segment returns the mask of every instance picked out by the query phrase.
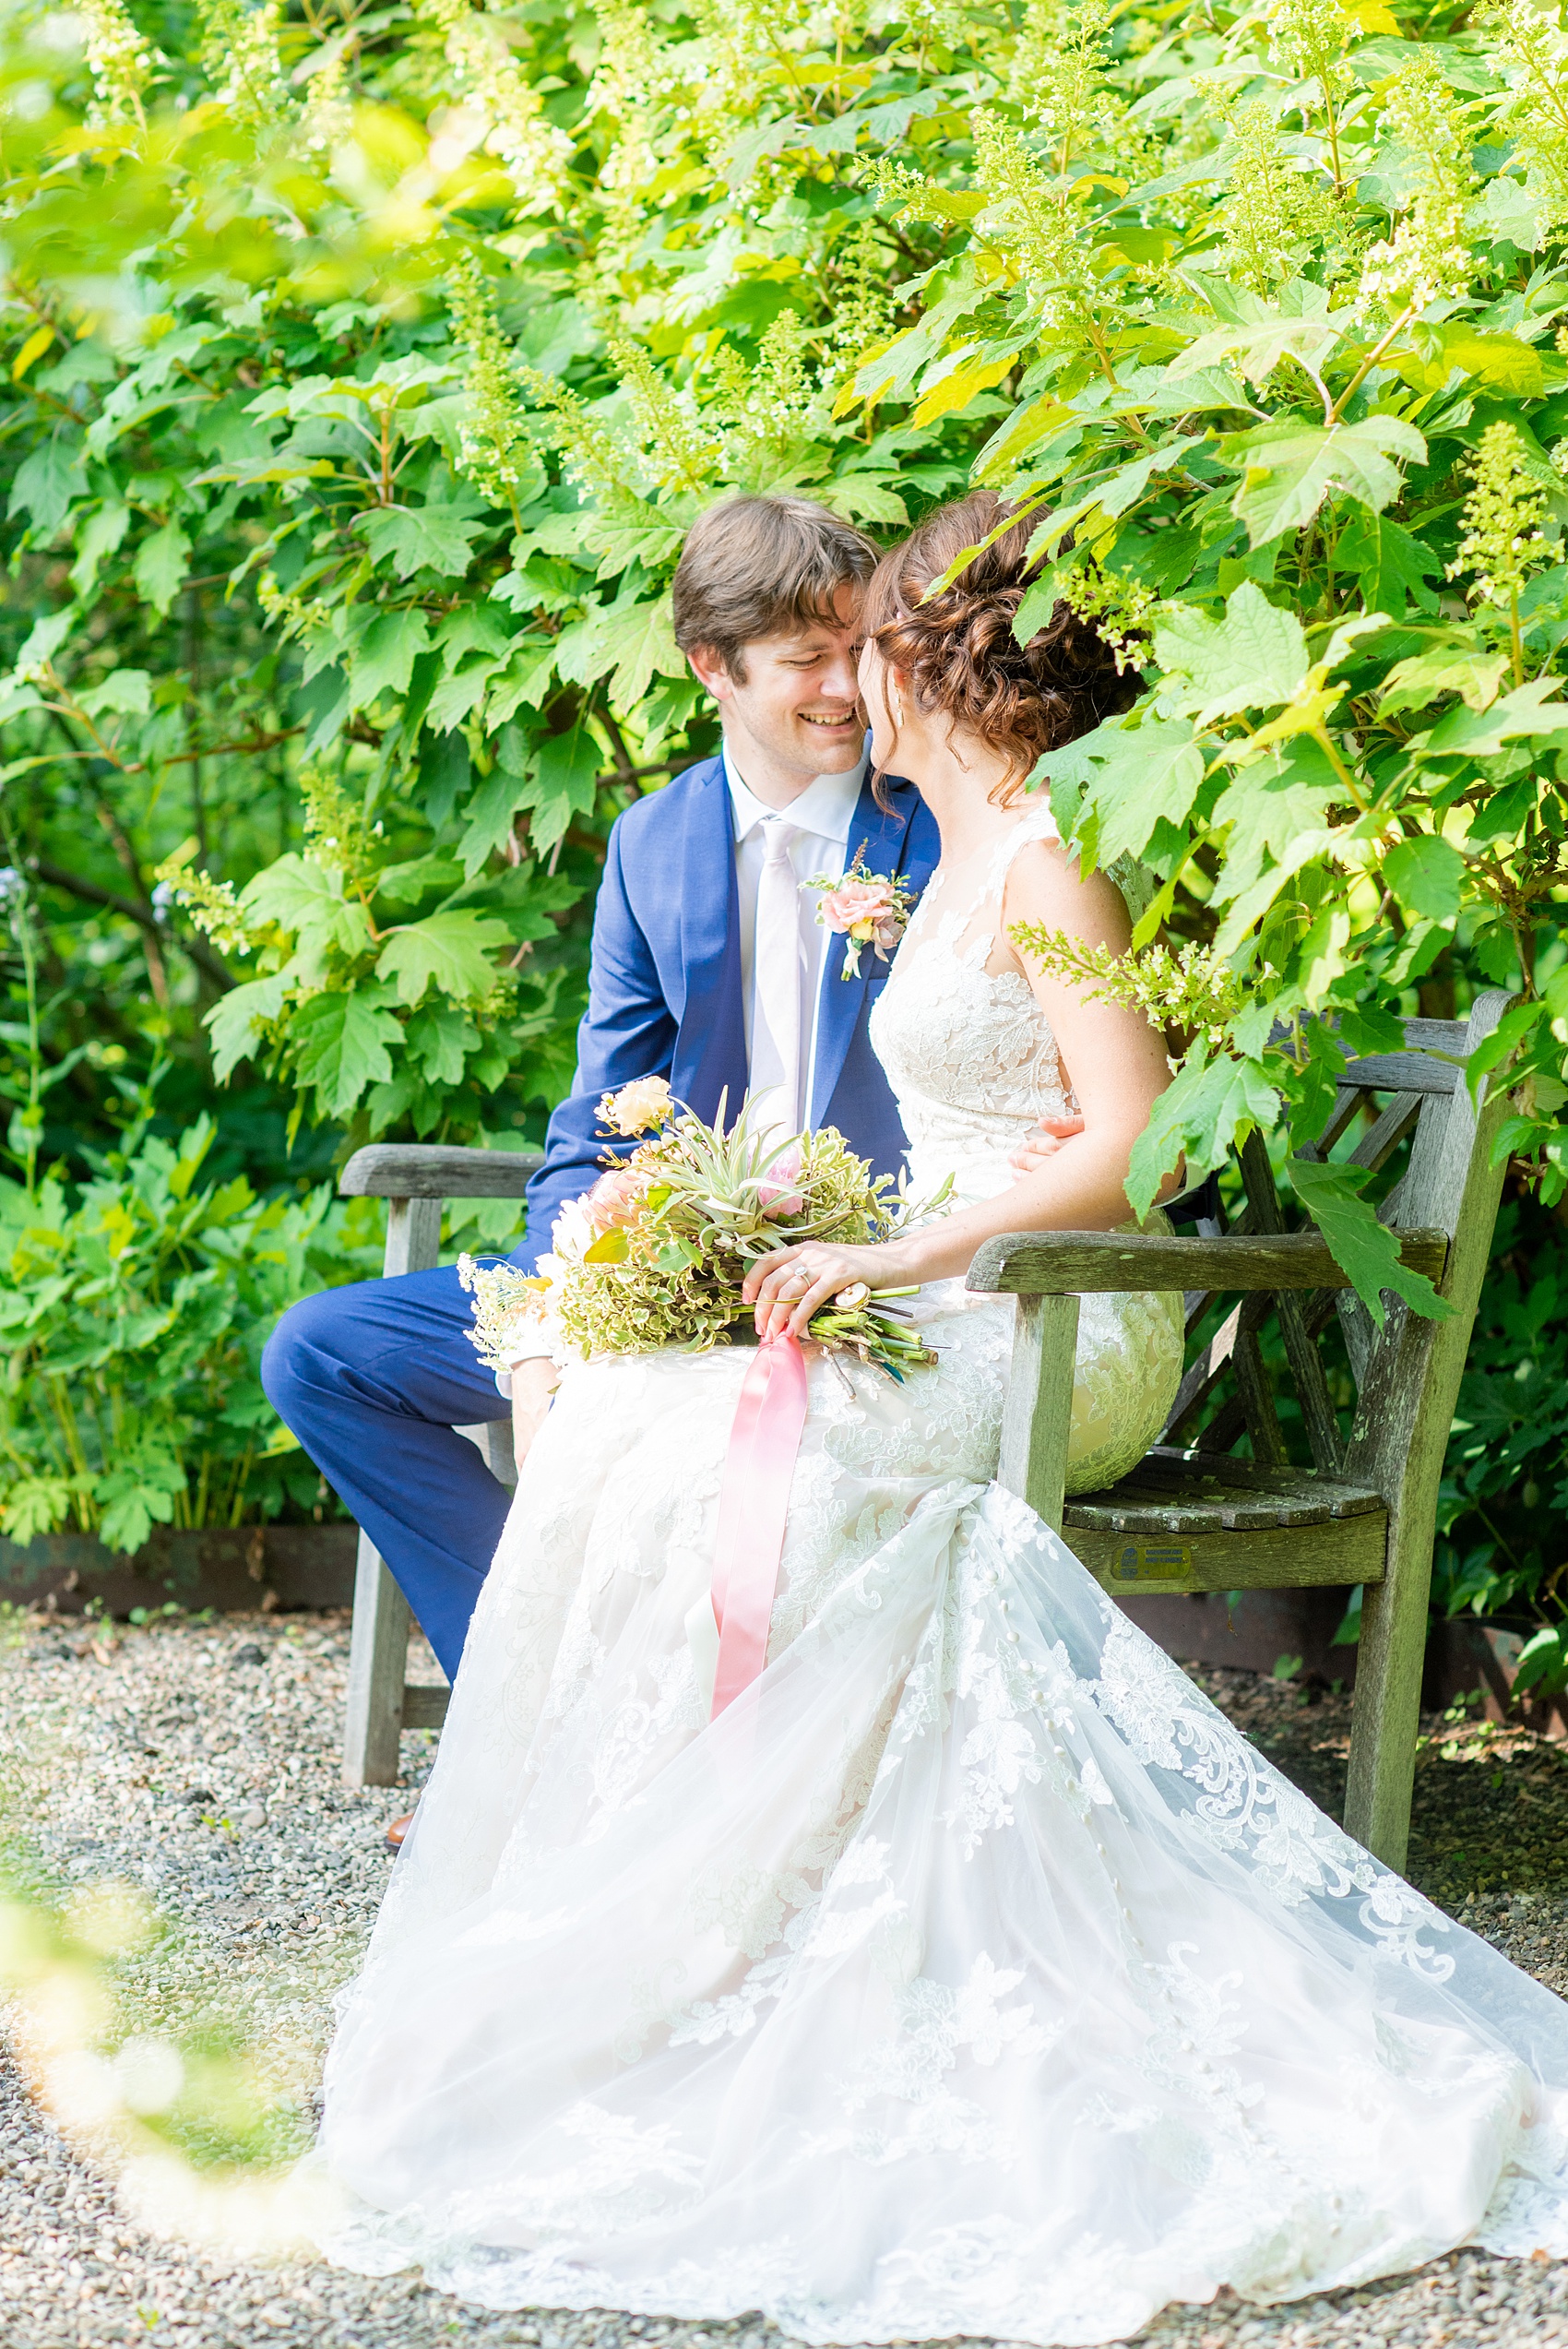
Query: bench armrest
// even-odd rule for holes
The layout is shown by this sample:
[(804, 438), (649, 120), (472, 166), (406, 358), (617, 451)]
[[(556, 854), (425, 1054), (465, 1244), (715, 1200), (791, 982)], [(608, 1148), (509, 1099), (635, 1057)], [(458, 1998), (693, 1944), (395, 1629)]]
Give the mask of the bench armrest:
[(538, 1151), (512, 1152), (478, 1148), (415, 1145), (370, 1145), (353, 1153), (341, 1173), (338, 1187), (342, 1195), (398, 1198), (519, 1198), (543, 1161)]
[[(1118, 1233), (1071, 1232), (1007, 1234), (982, 1244), (970, 1268), (966, 1286), (973, 1292), (1034, 1296), (1116, 1292), (1236, 1292), (1349, 1288), (1351, 1283), (1319, 1233), (1311, 1230), (1280, 1234), (1247, 1234), (1210, 1238)], [(1449, 1238), (1439, 1230), (1397, 1231), (1402, 1265), (1440, 1283), (1446, 1264)]]

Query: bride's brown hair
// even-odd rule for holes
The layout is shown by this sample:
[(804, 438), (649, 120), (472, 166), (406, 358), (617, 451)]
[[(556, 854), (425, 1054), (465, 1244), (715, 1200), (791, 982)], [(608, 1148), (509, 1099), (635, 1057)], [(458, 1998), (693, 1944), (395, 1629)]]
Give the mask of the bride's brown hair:
[(934, 511), (881, 560), (868, 585), (861, 611), (861, 629), (904, 682), (921, 714), (944, 713), (1008, 759), (1012, 772), (991, 796), (1003, 806), (1016, 802), (1039, 757), (1090, 731), (1103, 719), (1130, 707), (1143, 686), (1137, 671), (1117, 674), (1113, 654), (1093, 626), (1059, 599), (1046, 626), (1020, 646), (1012, 626), (1026, 590), (1043, 565), (1027, 552), (1036, 516), (1004, 528), (943, 591), (922, 602), (932, 582), (1005, 522), (1009, 510), (992, 492), (980, 491)]

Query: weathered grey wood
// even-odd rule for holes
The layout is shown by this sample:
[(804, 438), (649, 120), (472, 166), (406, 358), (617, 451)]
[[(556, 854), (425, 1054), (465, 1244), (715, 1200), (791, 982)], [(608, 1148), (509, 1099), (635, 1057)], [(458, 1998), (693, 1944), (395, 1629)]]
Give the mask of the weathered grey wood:
[(443, 1204), (439, 1198), (400, 1196), (388, 1198), (386, 1232), (384, 1253), (383, 1278), (387, 1278), (434, 1269), (438, 1259)]
[(512, 1437), (512, 1421), (508, 1419), (480, 1423), (456, 1427), (454, 1432), (474, 1445), (480, 1451), (492, 1475), (509, 1491), (516, 1488), (517, 1473)]
[(998, 1478), (1004, 1486), (1020, 1496), (1052, 1530), (1061, 1531), (1071, 1417), (1079, 1304), (1075, 1294), (1020, 1297), (1002, 1428)]
[(1350, 1061), (1337, 1081), (1340, 1086), (1353, 1086), (1364, 1090), (1419, 1091), (1424, 1093), (1451, 1093), (1463, 1078), (1463, 1071), (1447, 1062), (1431, 1057), (1424, 1052), (1370, 1055)]
[[(404, 1719), (406, 1663), (410, 1616), (407, 1602), (367, 1533), (360, 1531), (343, 1745), (343, 1779), (348, 1786), (392, 1785), (398, 1775), (398, 1740)], [(394, 1197), (389, 1199), (383, 1277), (392, 1277), (433, 1268), (438, 1260), (442, 1206), (440, 1198)]]
[(362, 1529), (359, 1537), (344, 1730), (342, 1776), (348, 1787), (394, 1784), (398, 1775), (399, 1735), (403, 1724), (406, 1669), (410, 1615), (408, 1604), (367, 1533)]
[[(1307, 1231), (1279, 1234), (1227, 1234), (1218, 1238), (1146, 1234), (1075, 1232), (1002, 1234), (983, 1244), (973, 1261), (966, 1285), (973, 1292), (1026, 1295), (1204, 1289), (1218, 1293), (1347, 1287), (1350, 1284), (1318, 1232)], [(1401, 1261), (1435, 1281), (1441, 1278), (1448, 1248), (1447, 1233), (1435, 1228), (1412, 1228), (1399, 1233)]]
[[(1278, 1294), (1277, 1304), (1281, 1334), (1315, 1466), (1325, 1474), (1336, 1474), (1343, 1461), (1336, 1413), (1328, 1393), (1323, 1364), (1309, 1330), (1300, 1295), (1286, 1291)], [(1241, 1153), (1242, 1178), (1258, 1230), (1277, 1234), (1285, 1230), (1266, 1145), (1255, 1128), (1244, 1139)]]
[(1255, 1330), (1243, 1321), (1235, 1339), (1231, 1359), (1236, 1377), (1237, 1395), (1255, 1457), (1270, 1463), (1284, 1463), (1289, 1457)]
[(1184, 1449), (1160, 1445), (1151, 1449), (1134, 1469), (1104, 1493), (1087, 1496), (1074, 1507), (1112, 1507), (1123, 1495), (1169, 1494), (1202, 1498), (1211, 1495), (1260, 1496), (1296, 1515), (1304, 1522), (1323, 1515), (1338, 1515), (1386, 1509), (1383, 1495), (1372, 1485), (1351, 1485), (1340, 1477), (1330, 1478), (1292, 1464), (1276, 1466), (1203, 1447)]
[[(1386, 1574), (1363, 1604), (1346, 1815), (1348, 1830), (1388, 1866), (1404, 1867), (1438, 1493), (1452, 1418), (1488, 1258), (1504, 1169), (1491, 1163), (1492, 1140), (1508, 1107), (1504, 1091), (1490, 1091), (1478, 1119), (1467, 1083), (1454, 1090), (1441, 1120), (1423, 1111), (1403, 1186), (1403, 1212), (1444, 1226), (1455, 1237), (1439, 1291), (1453, 1309), (1447, 1320), (1434, 1323), (1395, 1303), (1369, 1357), (1346, 1468), (1350, 1479), (1376, 1483), (1391, 1505)], [(1470, 1054), (1493, 1031), (1510, 998), (1499, 990), (1476, 1000), (1460, 1050)]]
[(437, 1728), (443, 1725), (449, 1706), (450, 1689), (445, 1687), (423, 1684), (409, 1684), (401, 1691), (402, 1726), (409, 1729)]
[(1115, 1531), (1079, 1522), (1079, 1503), (1068, 1501), (1063, 1533), (1075, 1554), (1113, 1595), (1145, 1595), (1158, 1590), (1193, 1591), (1363, 1584), (1369, 1597), (1384, 1570), (1387, 1524), (1380, 1513), (1330, 1520), (1312, 1526), (1265, 1530), (1161, 1532)]
[(539, 1151), (509, 1152), (454, 1146), (370, 1145), (353, 1153), (338, 1181), (341, 1194), (440, 1201), (455, 1197), (504, 1198), (521, 1198), (543, 1157)]

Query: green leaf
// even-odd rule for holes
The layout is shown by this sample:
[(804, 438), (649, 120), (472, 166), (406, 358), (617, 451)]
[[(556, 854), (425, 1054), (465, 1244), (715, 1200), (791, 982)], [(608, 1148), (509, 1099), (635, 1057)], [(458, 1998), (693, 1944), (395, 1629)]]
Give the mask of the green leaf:
[(1381, 1330), (1386, 1316), (1382, 1293), (1391, 1290), (1425, 1318), (1447, 1318), (1453, 1309), (1440, 1298), (1429, 1279), (1402, 1266), (1396, 1236), (1379, 1221), (1372, 1205), (1359, 1195), (1371, 1178), (1371, 1169), (1336, 1162), (1315, 1162), (1296, 1158), (1289, 1162), (1289, 1172), (1296, 1195)]
[(499, 665), (493, 658), (481, 655), (454, 674), (443, 678), (432, 693), (425, 714), (425, 722), (432, 733), (450, 733), (482, 703), (489, 682)]
[(374, 877), (374, 895), (392, 904), (415, 904), (423, 897), (438, 890), (445, 892), (457, 886), (466, 876), (461, 864), (437, 854), (428, 854), (383, 868)]
[(1563, 681), (1550, 675), (1532, 678), (1482, 712), (1462, 707), (1445, 713), (1419, 746), (1426, 753), (1446, 757), (1460, 754), (1477, 757), (1497, 754), (1508, 741), (1545, 737), (1568, 732), (1568, 703), (1551, 698)]
[(511, 837), (515, 814), (529, 801), (530, 787), (528, 780), (498, 765), (472, 793), (464, 809), (466, 826), (458, 850), (466, 880), (472, 882), (491, 855)]
[(0, 1501), (0, 1533), (20, 1545), (55, 1532), (68, 1517), (75, 1486), (73, 1480), (59, 1474), (21, 1475), (9, 1485)]
[(480, 1030), (460, 1008), (439, 999), (418, 1009), (410, 1020), (405, 1032), (407, 1051), (418, 1063), (428, 1084), (450, 1087), (462, 1082), (467, 1052), (480, 1044)]
[(343, 1117), (354, 1108), (368, 1084), (390, 1079), (393, 1066), (386, 1045), (401, 1042), (402, 1027), (385, 1004), (385, 989), (377, 988), (318, 994), (300, 1005), (291, 1020), (290, 1041), (297, 1053), (296, 1081), (316, 1088), (325, 1115)]
[(322, 958), (331, 950), (350, 957), (367, 950), (371, 943), (368, 918), (361, 902), (344, 898), (341, 873), (323, 867), (292, 852), (259, 872), (240, 894), (239, 904), (247, 921), (255, 926), (272, 922), (296, 940), (296, 956), (303, 974), (318, 975)]
[(44, 614), (36, 621), (20, 646), (16, 658), (16, 669), (19, 673), (52, 661), (80, 615), (73, 606)]
[(592, 1243), (583, 1255), (583, 1262), (592, 1264), (606, 1264), (624, 1261), (629, 1255), (629, 1241), (624, 1231), (617, 1228), (607, 1231)]
[(614, 638), (618, 657), (611, 684), (612, 697), (623, 708), (632, 708), (645, 697), (655, 673), (679, 676), (685, 672), (686, 662), (674, 639), (671, 596), (668, 592), (652, 602), (641, 602), (617, 614)]
[(1093, 864), (1106, 867), (1121, 855), (1141, 856), (1161, 819), (1179, 826), (1185, 821), (1203, 780), (1206, 763), (1187, 721), (1146, 718), (1134, 729), (1114, 719), (1040, 761), (1040, 770), (1055, 791), (1079, 787), (1078, 825), (1091, 810), (1096, 820)]
[(1146, 1215), (1164, 1180), (1185, 1160), (1190, 1180), (1220, 1164), (1238, 1137), (1255, 1125), (1267, 1129), (1278, 1116), (1279, 1095), (1257, 1063), (1221, 1055), (1206, 1064), (1188, 1059), (1157, 1102), (1146, 1127), (1134, 1146), (1125, 1192), (1137, 1216)]
[(473, 541), (495, 524), (460, 506), (433, 503), (416, 507), (384, 507), (358, 517), (354, 527), (362, 533), (374, 561), (390, 563), (398, 578), (407, 579), (424, 567), (446, 577), (466, 574)]
[(1395, 460), (1420, 464), (1426, 458), (1426, 443), (1415, 428), (1397, 417), (1373, 415), (1357, 423), (1309, 427), (1293, 423), (1265, 425), (1251, 433), (1229, 436), (1219, 444), (1224, 459), (1244, 471), (1230, 508), (1246, 525), (1251, 544), (1257, 548), (1288, 532), (1303, 530), (1331, 492), (1339, 491), (1376, 512), (1399, 496), (1403, 481)]
[(180, 522), (170, 520), (143, 542), (133, 563), (133, 576), (139, 593), (160, 617), (165, 617), (188, 573), (191, 542)]
[(1536, 1687), (1558, 1694), (1568, 1682), (1568, 1625), (1560, 1624), (1538, 1628), (1520, 1649), (1512, 1691), (1516, 1695)]
[(127, 1554), (144, 1546), (154, 1522), (168, 1523), (172, 1520), (176, 1499), (186, 1490), (186, 1476), (176, 1457), (143, 1447), (94, 1479), (93, 1495), (102, 1512), (99, 1531), (104, 1547)]
[(1449, 841), (1436, 834), (1423, 834), (1398, 841), (1384, 857), (1383, 869), (1385, 881), (1404, 911), (1414, 915), (1441, 924), (1452, 923), (1457, 916), (1466, 865), (1464, 855)]
[(1222, 902), (1241, 893), (1260, 875), (1267, 859), (1284, 860), (1303, 833), (1317, 834), (1322, 829), (1324, 812), (1341, 790), (1313, 744), (1292, 741), (1283, 753), (1254, 761), (1241, 771), (1216, 802), (1209, 822), (1215, 831), (1231, 828), (1219, 894)]
[(77, 557), (70, 573), (71, 583), (80, 598), (90, 598), (96, 586), (99, 569), (105, 557), (117, 550), (126, 533), (131, 519), (130, 507), (123, 504), (105, 504), (87, 518), (76, 532)]
[(1224, 618), (1217, 621), (1194, 606), (1171, 604), (1154, 634), (1154, 656), (1160, 669), (1187, 675), (1202, 705), (1197, 714), (1200, 726), (1252, 708), (1268, 708), (1291, 700), (1309, 669), (1305, 636), (1296, 616), (1271, 604), (1254, 581), (1246, 580), (1229, 596)]
[(224, 1083), (240, 1059), (253, 1057), (259, 1041), (258, 1027), (277, 1020), (294, 979), (291, 972), (280, 972), (260, 979), (241, 984), (224, 995), (204, 1017), (212, 1040), (214, 1077)]
[(1248, 305), (1262, 315), (1227, 324), (1194, 341), (1171, 363), (1169, 372), (1173, 381), (1202, 373), (1229, 356), (1236, 359), (1248, 380), (1261, 385), (1287, 353), (1301, 359), (1309, 368), (1317, 364), (1355, 323), (1355, 313), (1348, 309), (1328, 313), (1324, 293), (1322, 311), (1304, 315), (1267, 311), (1253, 297)]
[(376, 965), (378, 978), (396, 984), (399, 1000), (408, 1006), (420, 1002), (432, 984), (450, 998), (481, 1000), (492, 991), (497, 973), (493, 952), (511, 939), (508, 925), (498, 918), (461, 908), (434, 913), (423, 921), (389, 933)]
[(586, 727), (579, 726), (566, 733), (549, 737), (538, 746), (531, 762), (533, 770), (517, 805), (533, 808), (530, 829), (535, 845), (544, 852), (564, 834), (573, 814), (592, 815), (601, 758), (600, 748)]
[(1356, 579), (1366, 612), (1384, 612), (1397, 619), (1404, 615), (1408, 598), (1419, 611), (1435, 613), (1439, 608), (1437, 595), (1426, 584), (1429, 578), (1442, 578), (1443, 566), (1440, 555), (1401, 526), (1364, 507), (1358, 507), (1348, 518), (1333, 548), (1335, 571), (1348, 570)]
[(540, 645), (537, 640), (524, 639), (515, 648), (505, 668), (493, 680), (485, 723), (492, 733), (511, 719), (519, 708), (543, 709), (555, 664), (555, 648), (553, 640)]
[(429, 642), (428, 616), (416, 606), (386, 612), (373, 621), (359, 641), (349, 668), (352, 709), (367, 708), (383, 691), (401, 695), (407, 692), (414, 661)]
[(909, 519), (907, 507), (896, 485), (897, 477), (856, 471), (814, 485), (812, 495), (833, 511), (862, 523), (907, 527)]
[(53, 438), (34, 448), (18, 468), (12, 485), (7, 512), (11, 518), (25, 512), (30, 517), (30, 535), (36, 543), (46, 544), (53, 536), (69, 509), (73, 497), (86, 486), (77, 454), (64, 440)]
[(143, 716), (150, 711), (150, 676), (143, 670), (118, 669), (112, 672), (99, 686), (80, 692), (77, 698), (80, 708), (93, 718), (108, 712)]
[(1437, 330), (1442, 341), (1440, 354), (1430, 362), (1409, 352), (1389, 357), (1403, 379), (1420, 391), (1441, 391), (1456, 367), (1488, 388), (1512, 398), (1538, 398), (1544, 388), (1542, 362), (1539, 352), (1513, 334), (1479, 332), (1461, 320), (1444, 322)]
[(1490, 708), (1511, 664), (1507, 649), (1486, 652), (1473, 645), (1442, 646), (1398, 662), (1384, 679), (1380, 703), (1381, 711), (1389, 715), (1407, 709), (1421, 709), (1446, 693), (1456, 693), (1471, 710), (1480, 711)]

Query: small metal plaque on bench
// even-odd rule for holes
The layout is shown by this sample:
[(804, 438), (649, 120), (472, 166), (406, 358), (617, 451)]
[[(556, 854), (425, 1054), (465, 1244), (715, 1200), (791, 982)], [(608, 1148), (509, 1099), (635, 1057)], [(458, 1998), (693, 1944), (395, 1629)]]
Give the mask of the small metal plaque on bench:
[(1190, 1575), (1194, 1564), (1191, 1545), (1180, 1542), (1139, 1541), (1126, 1543), (1117, 1551), (1106, 1572), (1106, 1579), (1117, 1584), (1182, 1581)]

